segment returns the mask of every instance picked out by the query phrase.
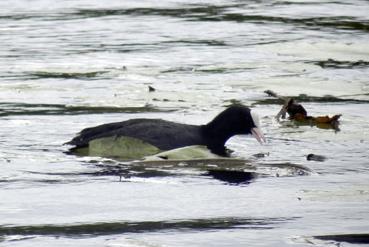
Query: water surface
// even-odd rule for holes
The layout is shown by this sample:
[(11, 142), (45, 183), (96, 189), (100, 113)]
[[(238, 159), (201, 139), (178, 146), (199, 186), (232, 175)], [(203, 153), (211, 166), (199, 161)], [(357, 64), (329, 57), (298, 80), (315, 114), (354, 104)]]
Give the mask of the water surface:
[[(93, 1), (5, 0), (0, 2), (0, 199), (0, 246), (312, 246), (357, 246), (363, 238), (368, 244), (369, 216), (369, 168), (368, 164), (369, 122), (369, 44), (369, 2), (364, 0), (242, 1)], [(202, 124), (210, 120), (225, 107), (234, 103), (240, 103), (250, 106), (259, 113), (268, 144), (261, 146), (252, 138), (236, 137), (229, 140), (228, 147), (234, 150), (233, 157), (244, 160), (256, 170), (245, 170), (245, 183), (228, 182), (211, 173), (212, 164), (192, 165), (141, 165), (94, 157), (80, 157), (64, 154), (68, 147), (62, 145), (84, 127), (138, 117), (159, 118), (193, 124)], [(273, 90), (283, 96), (296, 97), (313, 116), (342, 114), (340, 131), (321, 129), (311, 126), (300, 126), (286, 121), (279, 123), (273, 118), (281, 108), (281, 102), (265, 94), (264, 90)], [(305, 160), (309, 153), (326, 156), (325, 162)], [(303, 167), (305, 172), (291, 172), (290, 166)], [(234, 164), (222, 164), (221, 169), (232, 169)]]

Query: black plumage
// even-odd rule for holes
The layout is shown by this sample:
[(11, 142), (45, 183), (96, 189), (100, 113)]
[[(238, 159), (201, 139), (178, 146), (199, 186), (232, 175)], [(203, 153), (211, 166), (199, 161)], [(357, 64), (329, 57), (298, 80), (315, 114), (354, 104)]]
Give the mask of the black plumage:
[(227, 155), (226, 150), (224, 146), (228, 139), (235, 135), (242, 134), (251, 134), (251, 129), (258, 127), (254, 121), (249, 108), (241, 105), (236, 106), (231, 106), (222, 112), (206, 125), (193, 125), (177, 123), (159, 119), (133, 119), (125, 121), (105, 124), (94, 127), (83, 129), (75, 138), (65, 144), (74, 145), (74, 148), (88, 147), (90, 141), (100, 138), (107, 137), (118, 137), (125, 136), (139, 139), (152, 145), (162, 150), (168, 150), (193, 145), (206, 145), (213, 153), (224, 156)]

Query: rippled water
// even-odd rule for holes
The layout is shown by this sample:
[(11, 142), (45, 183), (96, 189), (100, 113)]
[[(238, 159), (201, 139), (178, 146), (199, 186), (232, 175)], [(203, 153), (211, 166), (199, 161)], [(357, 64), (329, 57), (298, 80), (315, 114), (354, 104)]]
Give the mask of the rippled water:
[[(369, 109), (369, 2), (364, 0), (208, 1), (98, 1), (2, 0), (0, 7), (0, 246), (313, 246), (353, 246), (369, 242), (369, 152)], [(214, 173), (213, 164), (154, 164), (127, 163), (96, 157), (78, 157), (66, 154), (67, 147), (62, 145), (84, 127), (137, 117), (162, 118), (185, 123), (200, 124), (208, 121), (226, 106), (234, 103), (241, 103), (253, 107), (262, 116), (262, 126), (269, 143), (261, 147), (250, 137), (234, 137), (227, 146), (235, 151), (232, 156), (246, 160), (242, 167), (232, 163), (217, 164), (224, 170), (237, 167), (244, 173)], [(283, 96), (296, 97), (312, 116), (342, 114), (340, 131), (295, 125), (287, 121), (278, 123), (274, 118), (283, 103), (265, 94), (264, 90), (272, 90)], [(325, 155), (326, 161), (306, 161), (306, 154)], [(228, 180), (238, 175), (244, 182)], [(149, 85), (157, 90), (149, 93)]]

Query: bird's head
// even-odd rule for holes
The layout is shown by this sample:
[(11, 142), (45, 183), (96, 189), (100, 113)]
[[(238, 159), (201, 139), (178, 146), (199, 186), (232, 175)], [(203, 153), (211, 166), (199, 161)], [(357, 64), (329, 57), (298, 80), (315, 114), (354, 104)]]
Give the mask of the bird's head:
[(208, 124), (206, 126), (208, 130), (212, 135), (220, 138), (226, 140), (235, 135), (250, 134), (254, 136), (258, 140), (259, 144), (265, 142), (265, 138), (260, 128), (260, 123), (258, 115), (247, 107), (242, 105), (234, 105), (229, 107), (222, 112), (217, 116)]

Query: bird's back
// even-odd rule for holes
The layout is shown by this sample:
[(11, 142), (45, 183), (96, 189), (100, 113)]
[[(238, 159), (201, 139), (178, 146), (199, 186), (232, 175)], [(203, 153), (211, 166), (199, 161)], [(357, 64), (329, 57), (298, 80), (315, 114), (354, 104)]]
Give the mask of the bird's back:
[(87, 146), (90, 141), (95, 139), (114, 136), (118, 137), (125, 136), (136, 138), (149, 143), (157, 147), (162, 150), (167, 150), (180, 147), (192, 145), (206, 145), (206, 141), (202, 133), (200, 126), (183, 124), (171, 122), (159, 119), (133, 119), (127, 121), (105, 124), (82, 130), (80, 134), (73, 139), (68, 144), (74, 145), (77, 147), (82, 147)]

